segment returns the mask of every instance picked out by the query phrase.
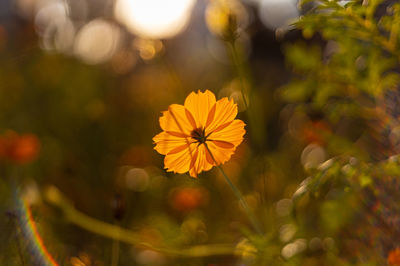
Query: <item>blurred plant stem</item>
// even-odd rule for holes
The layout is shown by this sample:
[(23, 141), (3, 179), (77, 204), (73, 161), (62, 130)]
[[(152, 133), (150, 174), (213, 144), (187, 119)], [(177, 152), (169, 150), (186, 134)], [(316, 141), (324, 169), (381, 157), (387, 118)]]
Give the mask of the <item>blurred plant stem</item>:
[(257, 232), (258, 234), (262, 235), (263, 233), (260, 224), (256, 218), (245, 200), (243, 196), (237, 188), (231, 181), (224, 171), (221, 166), (218, 165), (217, 167), (220, 171), (224, 177), (230, 187), (241, 204), (245, 211), (254, 228)]
[(249, 77), (248, 77), (246, 69), (243, 64), (244, 61), (241, 55), (241, 53), (239, 53), (238, 48), (236, 44), (236, 40), (232, 39), (228, 39), (226, 42), (230, 52), (232, 63), (234, 67), (238, 77), (240, 84), (242, 99), (246, 110), (248, 110), (248, 103), (246, 97), (247, 96), (249, 92), (249, 88), (247, 88), (249, 81)]
[[(120, 230), (117, 230), (116, 234), (113, 240), (112, 247), (112, 253), (111, 266), (118, 266), (119, 262), (119, 254), (120, 250), (119, 245), (119, 238)], [(118, 223), (116, 226), (119, 228)]]
[(137, 234), (129, 230), (120, 227), (116, 225), (109, 224), (91, 217), (76, 210), (72, 205), (58, 189), (54, 187), (50, 187), (45, 192), (44, 196), (47, 202), (56, 207), (60, 208), (68, 221), (79, 227), (88, 231), (111, 239), (116, 240), (143, 248), (150, 249), (170, 256), (187, 257), (199, 257), (223, 255), (234, 255), (240, 253), (241, 249), (230, 244), (220, 244), (200, 245), (184, 248), (177, 249), (165, 247), (157, 247), (151, 244), (152, 243), (143, 242)]
[(252, 91), (252, 77), (249, 65), (248, 64), (247, 59), (244, 55), (243, 48), (239, 39), (240, 33), (235, 16), (230, 14), (228, 24), (224, 34), (223, 34), (221, 39), (225, 42), (232, 66), (239, 82), (243, 102), (248, 119), (250, 130), (254, 143), (260, 147), (264, 145), (264, 141), (266, 138), (266, 133), (262, 125), (264, 122), (264, 118), (261, 109), (262, 107), (256, 91)]
[(233, 66), (240, 82), (241, 92), (246, 111), (248, 111), (248, 105), (246, 97), (248, 96), (249, 92), (248, 85), (250, 82), (250, 78), (248, 74), (247, 67), (243, 64), (247, 61), (243, 57), (242, 49), (237, 46), (237, 41), (239, 37), (239, 29), (236, 14), (232, 13), (228, 15), (228, 23), (222, 35), (222, 40), (224, 40), (228, 47), (229, 52)]
[(216, 161), (207, 144), (205, 142), (204, 144), (207, 150), (211, 156), (217, 167), (224, 177), (226, 181), (245, 211), (248, 217), (254, 228), (258, 234), (263, 235), (263, 231), (261, 226), (259, 222), (250, 208), (247, 203), (243, 196), (239, 190), (232, 182), (226, 174), (222, 168)]

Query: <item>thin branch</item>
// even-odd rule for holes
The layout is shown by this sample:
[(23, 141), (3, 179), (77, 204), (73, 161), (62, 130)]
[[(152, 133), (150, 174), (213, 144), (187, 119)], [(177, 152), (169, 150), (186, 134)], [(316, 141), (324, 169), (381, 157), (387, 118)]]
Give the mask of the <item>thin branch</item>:
[(128, 244), (150, 249), (170, 256), (185, 257), (200, 257), (220, 255), (233, 255), (240, 254), (241, 249), (230, 244), (220, 244), (200, 245), (184, 248), (175, 249), (173, 248), (156, 246), (148, 242), (144, 242), (140, 239), (139, 235), (132, 231), (124, 228), (95, 219), (75, 209), (61, 193), (57, 188), (51, 188), (45, 195), (46, 201), (52, 205), (61, 209), (68, 221), (81, 228), (93, 233)]

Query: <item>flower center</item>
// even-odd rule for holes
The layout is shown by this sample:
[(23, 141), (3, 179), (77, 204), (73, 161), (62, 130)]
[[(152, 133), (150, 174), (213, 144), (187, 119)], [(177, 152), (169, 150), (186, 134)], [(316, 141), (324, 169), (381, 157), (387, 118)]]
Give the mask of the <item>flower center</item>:
[(201, 128), (198, 128), (194, 130), (191, 133), (191, 137), (195, 139), (196, 141), (200, 143), (200, 144), (205, 143), (206, 139), (207, 141), (207, 136), (205, 134), (205, 129)]

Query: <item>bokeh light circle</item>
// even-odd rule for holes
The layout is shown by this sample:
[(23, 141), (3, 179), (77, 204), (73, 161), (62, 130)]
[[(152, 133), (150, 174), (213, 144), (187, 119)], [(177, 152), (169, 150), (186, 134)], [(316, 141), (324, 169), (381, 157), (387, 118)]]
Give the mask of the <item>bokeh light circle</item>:
[(297, 6), (297, 0), (262, 0), (259, 5), (259, 15), (262, 22), (265, 26), (273, 30), (280, 28), (284, 28), (289, 26), (291, 22), (298, 18), (299, 12)]
[(133, 33), (145, 38), (160, 39), (169, 38), (174, 36), (184, 30), (188, 23), (195, 0), (171, 0), (167, 1), (161, 0), (117, 0), (115, 5), (114, 12), (117, 19), (122, 23)]
[(80, 29), (81, 30), (77, 33), (74, 45), (74, 53), (88, 64), (97, 64), (105, 61), (111, 58), (117, 49), (120, 39), (120, 35), (119, 28), (111, 23), (103, 19), (95, 19), (90, 22)]

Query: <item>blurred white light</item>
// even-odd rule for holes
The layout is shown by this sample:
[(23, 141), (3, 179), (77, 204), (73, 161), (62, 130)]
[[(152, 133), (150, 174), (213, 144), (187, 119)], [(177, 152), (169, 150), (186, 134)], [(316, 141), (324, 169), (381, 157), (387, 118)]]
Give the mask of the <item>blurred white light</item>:
[(400, 126), (398, 126), (394, 128), (391, 130), (390, 136), (389, 134), (389, 139), (392, 145), (397, 149), (399, 148), (400, 144)]
[(339, 1), (339, 4), (342, 6), (344, 6), (349, 3), (353, 1), (350, 0), (343, 0)]
[(285, 245), (281, 251), (281, 255), (286, 259), (288, 259), (293, 256), (297, 253), (297, 247), (294, 243), (290, 243), (290, 244)]
[(24, 200), (28, 202), (30, 205), (37, 204), (41, 201), (41, 197), (38, 186), (36, 182), (32, 180), (29, 180), (23, 190), (23, 196)]
[(292, 198), (295, 199), (300, 196), (304, 194), (306, 191), (307, 193), (307, 188), (310, 183), (313, 180), (309, 177), (306, 178), (306, 179), (302, 181), (298, 188), (293, 195)]
[(299, 16), (299, 12), (297, 8), (297, 0), (261, 0), (259, 8), (259, 15), (261, 20), (265, 26), (269, 28), (274, 30), (278, 28), (290, 26), (288, 25), (295, 20)]
[(297, 228), (292, 224), (284, 224), (279, 230), (279, 237), (282, 242), (287, 242), (291, 240), (294, 236), (297, 231)]
[(316, 237), (312, 238), (309, 242), (309, 246), (310, 250), (315, 251), (321, 249), (322, 249), (323, 245), (322, 240), (320, 238)]
[(55, 48), (59, 51), (62, 52), (69, 52), (72, 47), (73, 47), (73, 43), (75, 35), (75, 29), (73, 24), (71, 20), (67, 19), (65, 22), (59, 25), (58, 26), (54, 41)]
[(127, 172), (125, 176), (125, 180), (127, 188), (131, 189), (131, 190), (140, 192), (144, 191), (148, 188), (150, 181), (149, 175), (147, 173), (144, 169), (138, 168), (132, 168)]
[(82, 23), (85, 22), (88, 16), (89, 9), (87, 1), (79, 0), (63, 0), (66, 1), (68, 4), (70, 12), (69, 14), (71, 18), (74, 22)]
[[(220, 90), (218, 94), (219, 98), (226, 97), (227, 97), (234, 100), (238, 107), (238, 111), (241, 112), (246, 110), (246, 106), (244, 102), (242, 93), (242, 89), (241, 89), (243, 85), (239, 79), (234, 79), (236, 80), (233, 80), (227, 84)], [(246, 101), (249, 102), (248, 95), (245, 95)]]
[(125, 0), (117, 0), (115, 6), (114, 12), (116, 17), (120, 22), (125, 24), (129, 30), (133, 33), (145, 38), (163, 39), (172, 37), (184, 30), (188, 23), (195, 0)]
[(293, 205), (292, 200), (290, 199), (283, 199), (279, 201), (278, 201), (276, 205), (276, 211), (279, 216), (285, 216), (289, 215), (292, 209)]
[(72, 50), (75, 34), (75, 29), (73, 24), (70, 19), (66, 18), (65, 20), (60, 20), (52, 23), (48, 26), (43, 34), (42, 41), (42, 48), (46, 50), (52, 50), (56, 49), (57, 51), (62, 52), (68, 53)]
[(144, 250), (140, 251), (136, 254), (135, 255), (136, 262), (140, 265), (164, 265), (166, 264), (166, 260), (164, 256), (160, 253), (152, 250)]
[(320, 146), (314, 143), (312, 143), (307, 146), (304, 149), (301, 155), (301, 161), (305, 169), (315, 168), (325, 161), (326, 155), (325, 150)]
[(61, 0), (16, 0), (12, 1), (14, 2), (16, 9), (19, 15), (28, 19), (32, 17), (39, 11), (44, 7), (57, 3), (59, 3), (64, 2)]
[(43, 35), (48, 29), (48, 28), (56, 23), (60, 23), (64, 22), (67, 18), (68, 11), (68, 7), (64, 2), (60, 1), (53, 1), (45, 5), (42, 5), (40, 9), (38, 9), (38, 11), (35, 17), (35, 24), (37, 32), (41, 35)]
[(285, 245), (281, 251), (281, 254), (283, 258), (288, 259), (297, 254), (303, 251), (307, 248), (307, 243), (305, 239), (298, 239), (292, 243)]
[(105, 20), (101, 19), (95, 19), (90, 22), (83, 27), (77, 34), (74, 45), (74, 53), (86, 62), (90, 64), (97, 64), (105, 61), (111, 58), (115, 52), (118, 46), (120, 39), (120, 33), (118, 27)]
[(333, 162), (334, 164), (334, 159), (329, 159), (319, 165), (318, 168), (318, 170), (323, 171), (327, 169), (332, 166)]

